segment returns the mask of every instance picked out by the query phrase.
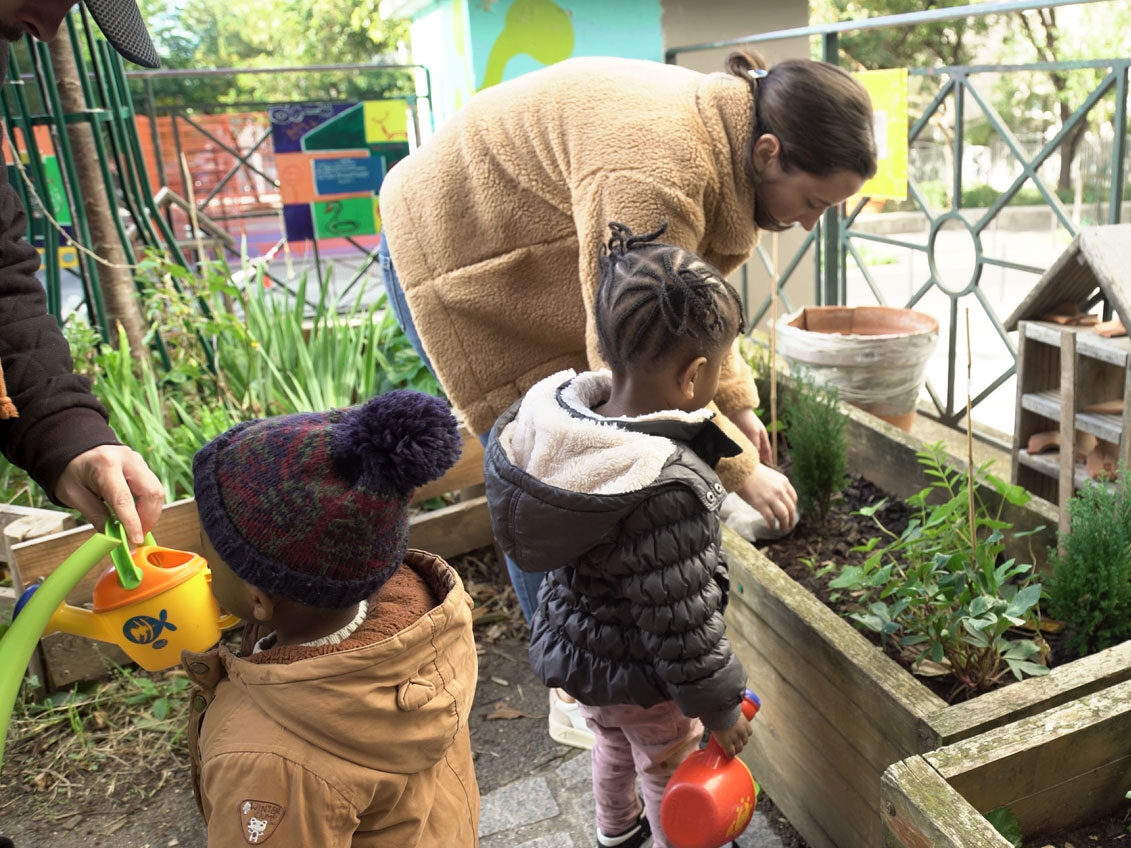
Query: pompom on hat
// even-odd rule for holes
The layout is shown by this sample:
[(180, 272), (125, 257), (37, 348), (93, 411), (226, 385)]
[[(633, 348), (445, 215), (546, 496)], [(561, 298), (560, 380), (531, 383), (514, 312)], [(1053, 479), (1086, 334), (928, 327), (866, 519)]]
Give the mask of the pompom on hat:
[(445, 401), (404, 389), (379, 396), (353, 408), (316, 413), (301, 413), (240, 423), (204, 446), (193, 458), (194, 486), (201, 524), (216, 551), (237, 576), (264, 591), (311, 607), (343, 608), (371, 596), (402, 563), (408, 540), (408, 507), (415, 488), (441, 476), (458, 460), (462, 446), (457, 424)]

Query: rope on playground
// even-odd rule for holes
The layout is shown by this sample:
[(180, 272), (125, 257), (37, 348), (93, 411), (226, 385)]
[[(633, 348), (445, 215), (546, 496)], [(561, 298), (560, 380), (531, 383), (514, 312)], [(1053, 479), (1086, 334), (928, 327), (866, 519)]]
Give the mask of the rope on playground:
[(4, 123), (5, 136), (13, 155), (12, 159), (28, 191), (39, 207), (39, 211), (64, 240), (67, 245), (88, 256), (105, 267), (132, 271), (138, 269), (141, 265), (113, 263), (76, 241), (48, 211), (33, 182), (24, 167), (13, 135), (10, 128)]

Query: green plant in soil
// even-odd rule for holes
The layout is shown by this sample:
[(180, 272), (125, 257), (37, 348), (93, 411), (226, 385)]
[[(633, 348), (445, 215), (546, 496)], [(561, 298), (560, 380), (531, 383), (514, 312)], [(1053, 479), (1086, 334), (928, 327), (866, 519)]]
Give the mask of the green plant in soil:
[(1128, 489), (1129, 473), (1126, 467), (1121, 467), (1113, 483), (1091, 481), (1068, 501), (1069, 531), (1060, 536), (1058, 550), (1050, 551), (1052, 578), (1049, 584), (1049, 610), (1053, 616), (1065, 622), (1069, 646), (1084, 656), (1131, 638), (1131, 494)]
[[(94, 393), (110, 411), (110, 423), (122, 442), (140, 452), (165, 486), (168, 501), (192, 495), (192, 457), (201, 446), (236, 423), (259, 417), (345, 407), (394, 388), (410, 388), (441, 396), (441, 389), (396, 323), (383, 295), (370, 305), (363, 304), (364, 288), (352, 302), (334, 302), (325, 289), (311, 304), (305, 276), (292, 295), (267, 281), (261, 272), (244, 274), (240, 285), (225, 262), (205, 263), (194, 273), (157, 254), (149, 254), (139, 263), (138, 282), (150, 330), (151, 355), (139, 361), (132, 356), (123, 334), (116, 348), (97, 342), (97, 336), (80, 322), (67, 329), (77, 370), (91, 379)], [(22, 486), (22, 478), (13, 474), (11, 488)]]
[(1015, 848), (1022, 848), (1022, 834), (1019, 821), (1015, 813), (1009, 807), (998, 807), (986, 813), (985, 818), (998, 832), (1005, 839)]
[(790, 448), (791, 478), (797, 492), (801, 510), (822, 520), (826, 517), (833, 499), (847, 484), (847, 459), (844, 416), (839, 407), (839, 393), (835, 386), (819, 383), (807, 369), (794, 369), (795, 389), (784, 408), (783, 413)]
[(971, 486), (976, 478), (989, 481), (1004, 501), (1023, 506), (1029, 499), (1028, 493), (987, 473), (988, 463), (967, 474), (946, 466), (942, 444), (932, 445), (916, 454), (932, 484), (906, 500), (914, 512), (905, 530), (897, 536), (874, 518), (885, 502), (858, 511), (872, 518), (881, 534), (855, 549), (869, 554), (862, 565), (844, 565), (830, 585), (839, 601), (843, 596), (852, 602), (850, 617), (857, 626), (878, 634), (883, 642), (910, 658), (914, 669), (927, 661), (943, 666), (957, 679), (954, 696), (974, 694), (994, 687), (1010, 672), (1018, 679), (1048, 673), (1041, 656), (1043, 644), (1019, 634), (1018, 627), (1035, 634), (1042, 587), (1035, 579), (1032, 565), (1002, 558), (1011, 524), (1000, 519), (1001, 507), (993, 515)]
[[(8, 754), (0, 781), (0, 793), (39, 791), (48, 795), (63, 788), (68, 792), (84, 783), (84, 776), (99, 772), (124, 801), (147, 796), (154, 787), (149, 781), (158, 774), (160, 782), (178, 779), (181, 768), (174, 768), (171, 759), (183, 758), (190, 682), (180, 669), (152, 673), (115, 665), (108, 680), (83, 682), (35, 701), (33, 693), (38, 681), (30, 676), (13, 711)], [(139, 774), (148, 778), (138, 785)]]

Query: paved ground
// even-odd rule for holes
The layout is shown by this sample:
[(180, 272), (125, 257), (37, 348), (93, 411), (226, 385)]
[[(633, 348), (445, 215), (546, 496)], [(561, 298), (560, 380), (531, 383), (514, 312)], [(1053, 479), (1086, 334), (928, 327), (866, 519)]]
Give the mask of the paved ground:
[[(556, 744), (547, 733), (547, 692), (530, 669), (524, 642), (502, 640), (484, 645), (480, 660), (480, 674), (472, 720), (472, 747), (475, 752), (477, 779), (482, 793), (480, 830), (481, 848), (580, 848), (596, 844), (589, 752)], [(758, 807), (752, 822), (739, 841), (741, 848), (782, 848), (783, 843), (770, 828)]]
[[(485, 795), (482, 800), (480, 830), (481, 848), (577, 848), (595, 844), (589, 752), (579, 751), (561, 765), (536, 772)], [(783, 844), (756, 808), (755, 817), (739, 841), (741, 848), (780, 848)]]

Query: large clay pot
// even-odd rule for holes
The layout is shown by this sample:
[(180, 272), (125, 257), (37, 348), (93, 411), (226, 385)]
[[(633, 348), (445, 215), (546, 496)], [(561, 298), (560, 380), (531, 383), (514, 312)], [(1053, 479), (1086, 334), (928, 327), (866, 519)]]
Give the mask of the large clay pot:
[(818, 380), (836, 386), (841, 398), (909, 432), (914, 419), (919, 395), (925, 380), (926, 365), (937, 344), (938, 322), (934, 317), (911, 309), (880, 306), (832, 307), (807, 307), (783, 317), (777, 324), (777, 351), (786, 359), (807, 367)]

